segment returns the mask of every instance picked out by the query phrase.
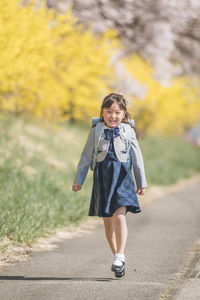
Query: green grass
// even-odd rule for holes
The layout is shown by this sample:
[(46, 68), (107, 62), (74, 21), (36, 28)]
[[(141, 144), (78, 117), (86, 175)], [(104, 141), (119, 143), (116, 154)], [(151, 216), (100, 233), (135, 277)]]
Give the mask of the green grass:
[(140, 142), (145, 164), (146, 174), (147, 180), (149, 185), (168, 185), (173, 183), (181, 179), (193, 176), (200, 171), (200, 149), (192, 145), (183, 139), (178, 137), (174, 138), (170, 137), (147, 137)]
[(77, 163), (81, 150), (81, 146), (84, 142), (88, 130), (84, 128), (79, 128), (69, 125), (59, 127), (44, 123), (29, 122), (20, 119), (10, 118), (0, 119), (0, 131), (1, 135), (0, 142), (0, 241), (6, 237), (11, 240), (19, 242), (32, 243), (39, 237), (52, 232), (55, 228), (65, 226), (75, 225), (87, 218), (87, 212), (90, 198), (91, 184), (91, 174), (89, 175), (81, 193), (75, 193), (71, 191), (71, 187), (74, 177)]
[[(8, 116), (0, 118), (0, 240), (1, 242), (6, 238), (11, 241), (20, 243), (24, 242), (30, 244), (36, 241), (39, 237), (47, 235), (59, 227), (76, 225), (86, 219), (88, 213), (92, 183), (92, 173), (90, 172), (81, 192), (75, 193), (71, 192), (71, 187), (74, 177), (78, 160), (88, 132), (88, 128), (72, 125), (68, 123), (61, 125), (52, 125), (46, 122), (31, 120), (25, 120)], [(169, 138), (148, 137), (140, 141), (141, 148), (143, 153), (145, 164), (147, 179), (149, 185), (160, 184), (164, 185), (173, 183), (182, 178), (191, 176), (200, 171), (200, 150), (180, 139)], [(2, 245), (1, 251), (5, 250)]]

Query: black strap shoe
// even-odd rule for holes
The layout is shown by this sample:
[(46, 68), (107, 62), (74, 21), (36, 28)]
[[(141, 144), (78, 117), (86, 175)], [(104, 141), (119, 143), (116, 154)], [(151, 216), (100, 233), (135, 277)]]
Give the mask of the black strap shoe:
[(115, 275), (115, 277), (120, 278), (124, 276), (125, 274), (125, 267), (121, 272), (117, 272), (116, 270)]
[(123, 261), (121, 266), (117, 266), (113, 264), (112, 263), (111, 270), (111, 271), (115, 272), (115, 276), (119, 278), (120, 277), (121, 277), (125, 275), (125, 261), (124, 263)]

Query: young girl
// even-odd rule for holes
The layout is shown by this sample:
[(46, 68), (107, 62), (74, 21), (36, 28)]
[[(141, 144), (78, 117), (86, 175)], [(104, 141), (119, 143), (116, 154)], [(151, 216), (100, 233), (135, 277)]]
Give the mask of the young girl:
[[(129, 121), (129, 115), (127, 111), (127, 103), (123, 96), (119, 94), (112, 93), (105, 97), (101, 106), (100, 116), (103, 122), (103, 130), (100, 139), (97, 156), (97, 162), (94, 170), (93, 179), (93, 186), (89, 212), (89, 216), (98, 216), (103, 218), (105, 229), (105, 234), (114, 257), (114, 261), (111, 268), (117, 278), (125, 275), (125, 256), (124, 254), (127, 236), (126, 213), (129, 211), (133, 213), (137, 213), (141, 212), (136, 194), (144, 195), (146, 184), (145, 174), (142, 155), (138, 144), (135, 129)], [(76, 192), (81, 189), (89, 168), (92, 162), (92, 154), (94, 150), (95, 136), (95, 126), (90, 132), (79, 162), (76, 176), (72, 187), (72, 191)], [(127, 146), (125, 132), (125, 126), (131, 126), (131, 138), (130, 149), (131, 165), (127, 162), (128, 156)], [(137, 189), (135, 186), (131, 169), (132, 165), (134, 173)]]

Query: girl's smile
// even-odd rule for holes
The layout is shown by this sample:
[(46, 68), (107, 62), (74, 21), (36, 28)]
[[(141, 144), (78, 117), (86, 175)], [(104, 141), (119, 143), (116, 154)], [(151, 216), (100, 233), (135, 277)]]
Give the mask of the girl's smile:
[(104, 108), (102, 114), (102, 116), (106, 125), (111, 128), (113, 128), (120, 124), (124, 118), (125, 117), (125, 113), (123, 109), (122, 111), (119, 106), (115, 101), (109, 108)]

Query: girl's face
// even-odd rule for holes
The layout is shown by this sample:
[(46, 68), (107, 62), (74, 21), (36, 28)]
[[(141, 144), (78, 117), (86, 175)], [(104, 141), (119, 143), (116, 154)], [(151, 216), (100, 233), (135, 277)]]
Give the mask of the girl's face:
[(125, 114), (124, 109), (123, 111), (115, 101), (109, 108), (104, 108), (102, 114), (103, 119), (104, 117), (104, 121), (107, 126), (111, 128), (113, 128), (120, 124), (124, 117), (125, 117)]

